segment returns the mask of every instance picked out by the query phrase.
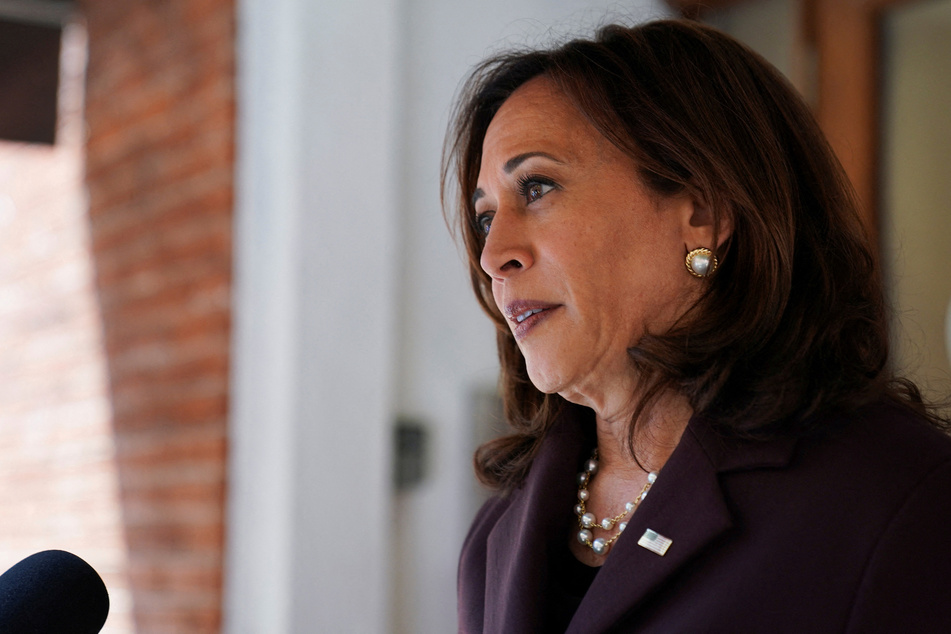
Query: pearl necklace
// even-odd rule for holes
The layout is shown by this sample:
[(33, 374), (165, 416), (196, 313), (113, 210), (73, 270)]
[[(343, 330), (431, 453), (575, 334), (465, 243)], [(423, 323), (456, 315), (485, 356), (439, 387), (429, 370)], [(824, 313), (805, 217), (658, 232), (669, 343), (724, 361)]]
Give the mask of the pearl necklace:
[[(623, 511), (612, 518), (604, 518), (599, 522), (593, 513), (586, 512), (586, 503), (590, 497), (588, 486), (598, 469), (598, 450), (595, 449), (590, 459), (586, 462), (584, 470), (577, 477), (579, 486), (578, 495), (579, 503), (574, 507), (574, 511), (578, 518), (580, 529), (576, 537), (580, 543), (591, 548), (598, 555), (605, 555), (613, 543), (627, 527), (627, 521), (620, 521), (633, 512), (645, 497), (657, 477), (657, 472), (649, 472), (646, 483), (636, 498), (626, 503)], [(594, 538), (593, 530), (602, 530), (609, 531), (613, 529), (617, 524), (617, 532), (609, 538)]]

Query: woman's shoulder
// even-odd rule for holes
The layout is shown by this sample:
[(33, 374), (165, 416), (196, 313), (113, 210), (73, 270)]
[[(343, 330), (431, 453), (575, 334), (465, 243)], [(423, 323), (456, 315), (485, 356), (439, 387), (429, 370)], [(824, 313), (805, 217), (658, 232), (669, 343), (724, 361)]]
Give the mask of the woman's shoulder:
[(827, 432), (796, 438), (783, 438), (758, 442), (718, 443), (703, 434), (699, 439), (720, 475), (720, 481), (732, 506), (743, 516), (752, 534), (785, 534), (791, 521), (822, 528), (821, 533), (847, 541), (855, 552), (871, 553), (877, 540), (888, 534), (895, 521), (914, 523), (930, 513), (929, 521), (940, 521), (951, 531), (951, 438), (919, 414), (899, 404), (883, 401), (853, 410), (821, 413), (813, 422), (813, 429), (825, 428)]
[[(790, 460), (784, 476), (777, 475), (776, 483), (788, 487), (787, 494), (793, 497), (802, 497), (816, 504), (825, 504), (879, 516), (881, 522), (897, 510), (906, 498), (931, 477), (941, 477), (951, 463), (951, 438), (933, 425), (923, 416), (902, 405), (886, 401), (881, 401), (850, 411), (835, 411), (818, 414), (811, 427), (821, 431), (791, 441)], [(946, 494), (951, 497), (951, 479)]]
[(951, 438), (918, 414), (900, 405), (882, 403), (854, 413), (841, 437), (831, 440), (837, 451), (826, 458), (838, 456), (842, 464), (833, 470), (832, 484), (841, 489), (840, 504), (847, 509), (853, 502), (858, 508), (865, 497), (877, 511), (856, 518), (855, 532), (862, 531), (874, 535), (849, 622), (849, 631), (933, 631), (938, 622), (944, 627), (951, 626), (951, 605), (937, 610), (936, 606), (946, 606), (951, 572), (951, 540), (946, 539), (951, 527)]
[(906, 477), (915, 478), (951, 460), (951, 437), (936, 427), (922, 415), (903, 405), (883, 400), (847, 413), (838, 412), (826, 414), (831, 431), (828, 438), (804, 441), (805, 448), (815, 447), (820, 452), (825, 446), (827, 451), (840, 454), (841, 460), (858, 467), (863, 464), (874, 472), (889, 472), (894, 475), (907, 474)]
[[(730, 579), (739, 595), (755, 595), (762, 606), (783, 610), (793, 603), (814, 606), (828, 623), (842, 623), (840, 631), (857, 632), (902, 631), (951, 631), (951, 604), (947, 600), (951, 575), (951, 478), (951, 439), (920, 415), (900, 405), (882, 402), (853, 410), (821, 413), (813, 422), (830, 430), (826, 433), (797, 438), (716, 446), (706, 435), (699, 438), (718, 469), (718, 485), (731, 515), (731, 531), (717, 546), (716, 577)], [(758, 565), (759, 575), (749, 583), (743, 572)], [(776, 587), (783, 587), (784, 599), (775, 598)], [(770, 460), (748, 458), (755, 453)]]

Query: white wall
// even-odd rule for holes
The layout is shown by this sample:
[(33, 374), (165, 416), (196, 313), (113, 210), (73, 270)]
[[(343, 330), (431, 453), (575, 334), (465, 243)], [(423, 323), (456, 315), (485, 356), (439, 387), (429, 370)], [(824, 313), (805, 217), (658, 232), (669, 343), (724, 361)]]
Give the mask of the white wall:
[(333, 3), (298, 0), (246, 0), (238, 3), (238, 116), (235, 284), (225, 622), (226, 632), (381, 632), (388, 628), (388, 585), (383, 570), (389, 551), (390, 494), (390, 431), (395, 340), (396, 242), (399, 202), (396, 193), (396, 0), (354, 0)]
[(704, 19), (709, 23), (739, 39), (761, 55), (787, 77), (811, 105), (817, 101), (816, 90), (815, 61), (811, 46), (804, 38), (802, 23), (805, 9), (802, 0), (758, 0), (754, 2), (743, 2), (710, 12)]
[[(239, 0), (239, 113), (235, 323), (225, 631), (231, 632), (446, 632), (455, 630), (455, 576), (458, 550), (476, 503), (471, 474), (472, 394), (495, 386), (497, 369), (492, 327), (472, 298), (463, 261), (442, 222), (438, 196), (439, 159), (451, 100), (465, 72), (499, 44), (542, 43), (550, 33), (587, 33), (606, 16), (634, 21), (664, 14), (660, 0), (593, 1), (581, 10), (575, 0), (348, 0)], [(394, 496), (390, 479), (391, 425), (398, 415), (417, 418), (430, 433), (428, 477), (416, 488)]]
[(946, 328), (951, 322), (951, 274), (946, 267), (948, 246), (951, 242), (951, 127), (948, 123), (951, 109), (951, 0), (912, 3), (887, 12), (884, 31), (885, 51), (883, 70), (883, 148), (882, 243), (886, 261), (890, 293), (899, 318), (893, 325), (897, 366), (922, 386), (932, 398), (947, 399), (951, 388), (951, 341)]

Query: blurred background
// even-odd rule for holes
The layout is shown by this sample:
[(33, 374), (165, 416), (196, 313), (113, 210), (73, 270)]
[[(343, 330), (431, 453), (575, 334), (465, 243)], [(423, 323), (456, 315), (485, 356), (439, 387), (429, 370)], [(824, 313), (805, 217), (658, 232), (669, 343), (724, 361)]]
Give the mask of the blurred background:
[(896, 313), (897, 364), (938, 396), (948, 396), (951, 282), (946, 253), (951, 241), (951, 0), (749, 0), (696, 2), (533, 0), (340, 0), (0, 0), (0, 572), (39, 549), (61, 548), (79, 554), (103, 574), (113, 605), (104, 632), (447, 632), (455, 630), (455, 573), (459, 546), (484, 493), (473, 482), (470, 457), (477, 443), (499, 431), (494, 331), (471, 297), (463, 258), (442, 221), (438, 187), (442, 143), (452, 99), (466, 71), (492, 51), (580, 34), (612, 19), (629, 22), (682, 14), (716, 24), (749, 43), (782, 70), (813, 106), (861, 196), (867, 226), (879, 247)]

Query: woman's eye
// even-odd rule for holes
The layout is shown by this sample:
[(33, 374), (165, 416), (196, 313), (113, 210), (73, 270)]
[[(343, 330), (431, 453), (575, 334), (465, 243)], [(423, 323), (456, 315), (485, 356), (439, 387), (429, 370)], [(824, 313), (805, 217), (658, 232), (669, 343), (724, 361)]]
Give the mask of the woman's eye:
[(491, 226), (492, 220), (492, 215), (488, 213), (484, 213), (479, 215), (476, 219), (476, 223), (480, 232), (482, 236), (487, 236), (489, 232)]
[(549, 180), (534, 176), (518, 180), (519, 192), (529, 204), (541, 198), (555, 188), (555, 184)]

